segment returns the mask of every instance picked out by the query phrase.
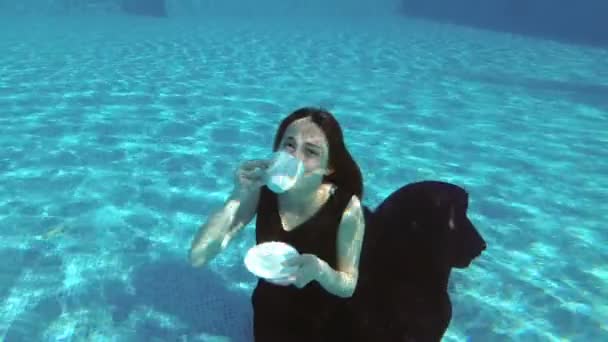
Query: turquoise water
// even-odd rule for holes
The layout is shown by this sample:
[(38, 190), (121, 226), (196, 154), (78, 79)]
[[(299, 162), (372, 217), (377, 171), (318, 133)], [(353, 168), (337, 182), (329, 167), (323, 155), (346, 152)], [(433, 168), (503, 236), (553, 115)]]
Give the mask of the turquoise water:
[(78, 17), (47, 19), (3, 18), (0, 33), (0, 261), (0, 341), (248, 341), (251, 333), (249, 298), (255, 279), (244, 269), (242, 257), (254, 240), (252, 225), (205, 270), (192, 270), (185, 258), (192, 236), (211, 211), (220, 206), (231, 189), (233, 171), (242, 160), (268, 156), (278, 121), (297, 107), (319, 104), (333, 111), (343, 125), (348, 145), (362, 168), (366, 185), (365, 204), (373, 206), (402, 184), (423, 179), (447, 180), (466, 187), (471, 193), (470, 215), (490, 247), (469, 269), (453, 271), (450, 288), (455, 313), (444, 341), (596, 341), (608, 336), (608, 230), (608, 52), (397, 18), (369, 21), (258, 20), (208, 19), (187, 21)]

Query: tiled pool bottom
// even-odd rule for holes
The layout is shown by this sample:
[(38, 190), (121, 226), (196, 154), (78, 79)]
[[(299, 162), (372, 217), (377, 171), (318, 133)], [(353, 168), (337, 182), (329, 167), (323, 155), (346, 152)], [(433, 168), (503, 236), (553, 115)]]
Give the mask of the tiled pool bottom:
[(490, 247), (468, 270), (453, 272), (451, 288), (454, 316), (445, 341), (557, 340), (592, 341), (606, 336), (608, 272), (605, 229), (608, 157), (603, 147), (608, 141), (602, 125), (608, 116), (608, 105), (601, 95), (608, 74), (607, 53), (416, 22), (387, 22), (358, 27), (312, 25), (316, 29), (302, 30), (302, 26), (242, 25), (156, 23), (116, 21), (105, 26), (84, 25), (82, 20), (48, 26), (19, 23), (0, 34), (0, 83), (0, 173), (0, 224), (2, 228), (0, 280), (0, 332), (5, 341), (200, 341), (227, 338), (237, 341), (250, 341), (249, 295), (255, 280), (241, 265), (244, 252), (253, 242), (252, 226), (206, 270), (192, 270), (186, 262), (186, 250), (195, 231), (213, 209), (219, 207), (231, 188), (232, 173), (240, 161), (268, 155), (278, 120), (301, 105), (323, 105), (334, 111), (343, 125), (348, 145), (363, 170), (366, 185), (365, 202), (372, 207), (403, 183), (426, 178), (447, 180), (465, 186), (471, 193), (470, 214)]

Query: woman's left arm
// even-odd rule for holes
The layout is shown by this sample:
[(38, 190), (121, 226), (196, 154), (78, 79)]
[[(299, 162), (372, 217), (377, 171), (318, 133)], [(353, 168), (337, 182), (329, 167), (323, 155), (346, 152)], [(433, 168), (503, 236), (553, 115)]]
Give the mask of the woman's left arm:
[(319, 272), (316, 280), (329, 292), (337, 296), (345, 298), (353, 296), (357, 283), (359, 274), (359, 262), (365, 229), (365, 223), (362, 206), (358, 198), (353, 196), (344, 213), (338, 230), (337, 243), (337, 269), (333, 269), (328, 263), (318, 258), (319, 268)]

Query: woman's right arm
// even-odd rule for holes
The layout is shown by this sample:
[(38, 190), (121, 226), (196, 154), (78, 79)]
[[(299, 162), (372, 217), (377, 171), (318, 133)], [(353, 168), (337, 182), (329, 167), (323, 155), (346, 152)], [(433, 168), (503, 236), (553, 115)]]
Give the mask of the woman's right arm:
[(237, 185), (235, 189), (221, 208), (210, 215), (209, 219), (200, 228), (193, 239), (189, 253), (189, 259), (192, 266), (196, 267), (200, 267), (211, 261), (215, 256), (227, 247), (229, 243), (236, 234), (252, 220), (256, 213), (259, 200), (261, 187), (263, 180), (264, 171), (267, 166), (267, 162), (263, 161), (253, 161), (244, 164), (238, 171), (236, 177)]

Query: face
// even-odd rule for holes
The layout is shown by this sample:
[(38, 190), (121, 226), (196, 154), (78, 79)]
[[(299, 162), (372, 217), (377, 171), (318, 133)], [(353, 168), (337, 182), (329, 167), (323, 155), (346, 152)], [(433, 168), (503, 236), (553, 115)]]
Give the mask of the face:
[(287, 128), (282, 138), (279, 149), (287, 152), (291, 154), (302, 161), (304, 165), (306, 178), (311, 178), (320, 179), (331, 172), (331, 170), (328, 165), (329, 157), (329, 147), (326, 136), (318, 126), (308, 118), (304, 118), (292, 122)]

